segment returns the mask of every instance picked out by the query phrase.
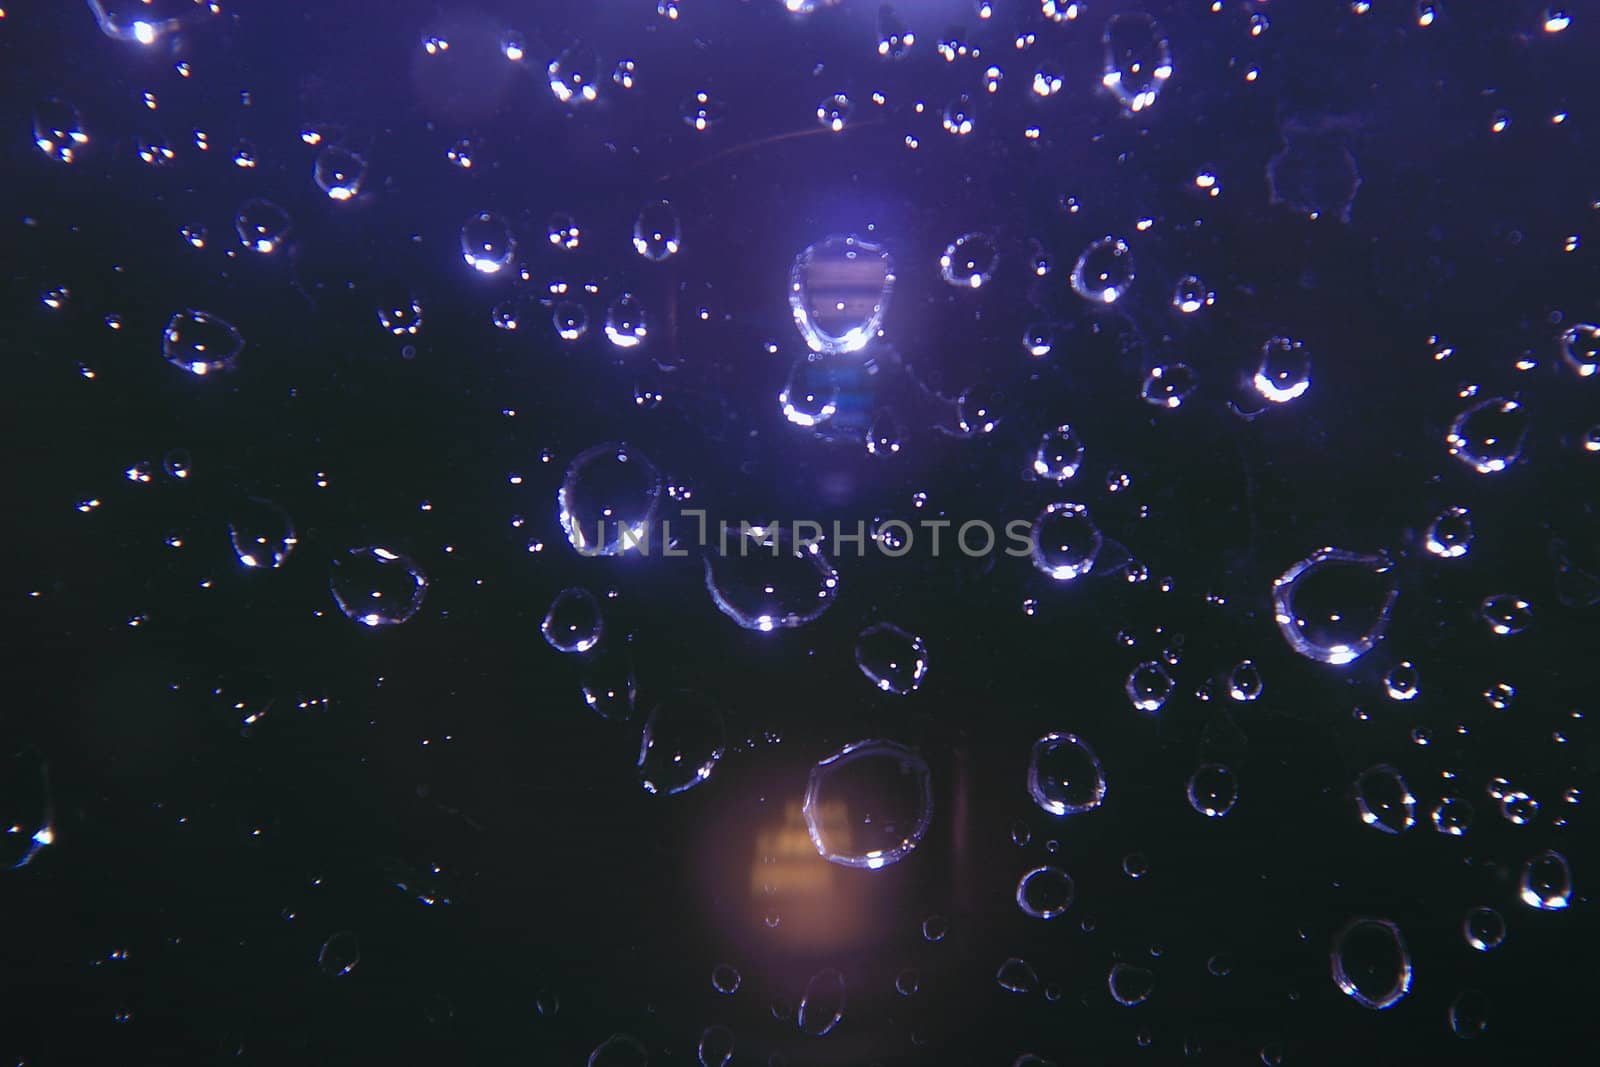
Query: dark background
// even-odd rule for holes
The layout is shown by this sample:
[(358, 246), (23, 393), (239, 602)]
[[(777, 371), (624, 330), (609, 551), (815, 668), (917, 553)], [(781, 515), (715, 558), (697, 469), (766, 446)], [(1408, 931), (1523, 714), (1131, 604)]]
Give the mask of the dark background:
[[(966, 0), (897, 4), (918, 42), (901, 62), (878, 58), (874, 3), (789, 16), (778, 1), (684, 0), (674, 22), (644, 2), (591, 5), (233, 4), (148, 47), (108, 39), (82, 3), (6, 3), (0, 24), (1, 352), (5, 358), (7, 692), (0, 704), (0, 823), (38, 821), (45, 764), (56, 842), (0, 878), (0, 1053), (25, 1063), (580, 1062), (612, 1032), (635, 1034), (656, 1062), (688, 1063), (707, 1024), (734, 1030), (737, 1063), (1008, 1063), (1025, 1050), (1064, 1063), (1254, 1062), (1265, 1048), (1288, 1063), (1547, 1062), (1593, 1028), (1593, 692), (1600, 457), (1583, 449), (1600, 388), (1561, 364), (1555, 336), (1599, 314), (1592, 11), (1547, 35), (1542, 4), (1444, 4), (1426, 29), (1410, 4), (1127, 4), (1159, 18), (1176, 71), (1154, 109), (1130, 118), (1097, 89), (1105, 3), (1062, 26), (1017, 0), (981, 23)], [(697, 560), (579, 559), (556, 524), (555, 490), (571, 457), (603, 440), (628, 440), (716, 515), (737, 519), (1028, 518), (1053, 499), (1081, 500), (1148, 573), (1053, 585), (1021, 560), (841, 555), (839, 600), (811, 627), (770, 635), (741, 632), (710, 603)], [(785, 423), (775, 398), (801, 348), (783, 295), (792, 256), (814, 240), (869, 230), (896, 258), (880, 395), (861, 404), (903, 405), (907, 447), (882, 463), (846, 432), (821, 437)], [(873, 736), (915, 746), (934, 771), (935, 820), (918, 850), (880, 873), (789, 854), (800, 890), (766, 899), (757, 873), (772, 841), (794, 841), (807, 769), (842, 744)], [(642, 713), (670, 689), (691, 689), (724, 713), (730, 748), (708, 783), (679, 797), (646, 796), (634, 770), (639, 725), (604, 722), (582, 706), (577, 667), (538, 638), (545, 607), (572, 584), (603, 593), (610, 635), (632, 634)], [(1401, 588), (1387, 640), (1344, 669), (1295, 657), (1271, 623), (1271, 579), (1322, 544), (1392, 554)], [(406, 625), (371, 632), (341, 617), (326, 590), (333, 556), (372, 542), (412, 554), (431, 580), (423, 610)], [(1416, 965), (1412, 995), (1387, 1013), (1361, 1009), (1329, 979), (1331, 935), (1357, 914), (1399, 923)], [(1287, 127), (1325, 131), (1360, 167), (1348, 224), (1272, 202), (1266, 172)], [(1091, 815), (1053, 820), (1023, 790), (1029, 744), (1051, 729), (1084, 735), (1107, 766), (1108, 802)], [(1521, 399), (1533, 416), (1522, 461), (1486, 478), (1449, 458), (1442, 439), (1466, 388)], [(885, 618), (925, 637), (930, 678), (908, 699), (875, 693), (853, 666), (854, 634)], [(248, 343), (233, 373), (195, 379), (160, 358), (162, 325), (186, 306), (235, 323)], [(1279, 411), (1239, 418), (1261, 342), (1280, 333), (1313, 351), (1312, 389)], [(1129, 240), (1140, 277), (1113, 310), (1089, 308), (1065, 286), (1073, 258), (1107, 232)], [(292, 515), (300, 544), (281, 570), (241, 569), (226, 533), (254, 495)], [(1349, 786), (1366, 766), (1395, 764), (1418, 796), (1418, 827), (1391, 838), (1360, 825)], [(475, 277), (458, 255), (461, 220), (487, 209), (511, 220), (530, 279)], [(306, 124), (323, 124), (370, 161), (363, 195), (335, 204), (314, 185)], [(772, 1016), (826, 966), (846, 975), (846, 1018), (819, 1040)], [(1522, 861), (1547, 847), (1567, 854), (1576, 884), (1567, 913), (1534, 913), (1515, 899)], [(1018, 477), (1041, 431), (1065, 421), (1088, 443), (1084, 470), (1060, 491)], [(569, 110), (547, 91), (542, 65), (577, 38), (600, 55), (600, 100)], [(946, 287), (936, 257), (956, 235), (982, 229), (1001, 247), (998, 273), (977, 293)], [(1020, 873), (1048, 861), (1073, 874), (1078, 900), (1052, 924), (1027, 919), (1012, 902)], [(1002, 423), (975, 441), (938, 432), (921, 397), (992, 390)], [(33, 108), (54, 96), (78, 107), (91, 142), (65, 167), (32, 145)], [(684, 251), (661, 265), (634, 256), (627, 237), (639, 207), (665, 197), (680, 212)], [(232, 214), (257, 195), (291, 213), (294, 240), (270, 258), (238, 248)], [(1183, 796), (1195, 765), (1223, 755), (1242, 791), (1227, 819), (1203, 820)], [(1135, 715), (1121, 691), (1128, 669), (1167, 650), (1179, 689), (1157, 717)], [(1470, 507), (1478, 535), (1466, 559), (1440, 562), (1421, 550), (1420, 529), (1447, 505)], [(595, 284), (586, 339), (561, 345), (541, 300), (554, 280)], [(599, 330), (605, 303), (626, 289), (646, 303), (651, 339), (619, 358)], [(1139, 400), (1147, 369), (1183, 361), (1200, 385), (1173, 413)], [(1474, 614), (1483, 596), (1507, 591), (1535, 606), (1527, 633), (1496, 639)], [(1259, 663), (1267, 690), (1253, 705), (1195, 695), (1245, 657)], [(424, 304), (422, 333), (391, 338), (373, 311), (397, 284)], [(1511, 933), (1494, 953), (1469, 950), (1459, 923), (1479, 903), (1501, 910)], [(1155, 971), (1151, 1001), (1122, 1009), (1104, 985), (1117, 959)], [(1474, 1041), (1452, 1035), (1446, 1009), (1466, 989), (1487, 995), (1490, 1029)], [(1499, 775), (1543, 804), (1533, 824), (1513, 827), (1483, 790)], [(1426, 815), (1444, 794), (1467, 797), (1478, 816), (1461, 839), (1435, 834)], [(318, 949), (337, 931), (356, 933), (361, 962), (339, 978), (318, 969)], [(1217, 306), (1185, 319), (1167, 303), (1181, 274), (1204, 277)], [(682, 100), (704, 88), (726, 111), (704, 134), (680, 121)], [(1042, 989), (1019, 998), (993, 981), (1007, 956), (1031, 962)], [(1044, 362), (1022, 354), (1025, 323), (1058, 320), (1063, 340)], [(1381, 679), (1401, 659), (1418, 665), (1422, 697), (1390, 703)], [(841, 90), (856, 103), (844, 134), (819, 129), (816, 102)], [(963, 91), (976, 101), (974, 134), (950, 138), (938, 113)], [(561, 210), (584, 226), (577, 254), (550, 248), (545, 221)], [(953, 23), (983, 54), (946, 64), (934, 48)], [(138, 162), (136, 137), (164, 136), (178, 157), (163, 169)], [(1315, 168), (1301, 196), (1337, 199), (1338, 176)], [(1066, 80), (1049, 101), (1028, 91), (1041, 63)], [(1497, 681), (1517, 687), (1513, 708), (1495, 713), (1480, 694)], [(497, 51), (507, 27), (529, 42), (520, 70)], [(394, 886), (432, 868), (429, 907)], [(710, 988), (718, 962), (744, 975), (732, 998)], [(444, 159), (461, 136), (478, 141), (470, 172)], [(171, 449), (193, 457), (187, 480), (161, 473)], [(1032, 277), (1029, 238), (1049, 251), (1053, 273)], [(608, 80), (622, 57), (638, 62), (633, 91)], [(489, 323), (503, 300), (521, 309), (514, 333)], [(942, 943), (920, 936), (930, 914), (950, 920)], [(422, 54), (429, 32), (452, 40), (443, 59)], [(921, 988), (901, 999), (893, 979), (909, 967)], [(257, 167), (233, 166), (238, 141), (253, 143)]]

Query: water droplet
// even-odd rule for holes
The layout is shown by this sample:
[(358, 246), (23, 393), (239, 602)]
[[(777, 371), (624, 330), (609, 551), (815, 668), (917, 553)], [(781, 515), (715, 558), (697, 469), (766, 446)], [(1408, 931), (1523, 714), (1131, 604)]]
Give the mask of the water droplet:
[(1192, 315), (1205, 308), (1213, 306), (1215, 302), (1215, 293), (1209, 289), (1199, 277), (1191, 274), (1181, 277), (1174, 288), (1171, 304), (1176, 310), (1185, 315)]
[(254, 569), (277, 569), (285, 563), (298, 543), (294, 526), (287, 512), (273, 502), (251, 496), (236, 509), (227, 529), (235, 556), (244, 567)]
[(1561, 334), (1559, 341), (1560, 352), (1567, 365), (1581, 377), (1592, 377), (1600, 367), (1600, 326), (1588, 323), (1580, 323), (1570, 327)]
[(837, 969), (827, 968), (813, 975), (807, 984), (796, 1013), (796, 1024), (802, 1032), (814, 1037), (827, 1036), (842, 1020), (845, 1007), (845, 979)]
[(1198, 376), (1192, 368), (1182, 362), (1165, 365), (1158, 365), (1151, 368), (1141, 386), (1141, 398), (1153, 406), (1173, 410), (1179, 408), (1194, 391), (1198, 384)]
[(1101, 763), (1090, 747), (1075, 735), (1068, 733), (1048, 733), (1034, 743), (1027, 773), (1027, 789), (1037, 805), (1046, 812), (1057, 816), (1087, 812), (1099, 807), (1106, 797), (1107, 783)]
[(1264, 680), (1258, 667), (1250, 660), (1243, 660), (1230, 671), (1228, 682), (1229, 697), (1238, 702), (1251, 702), (1259, 698), (1264, 689)]
[(1487, 1032), (1489, 1005), (1487, 997), (1479, 991), (1467, 990), (1457, 995), (1448, 1008), (1447, 1017), (1452, 1032), (1459, 1038), (1466, 1040), (1477, 1038)]
[(1504, 471), (1520, 458), (1529, 427), (1529, 419), (1525, 409), (1518, 402), (1500, 397), (1492, 397), (1475, 403), (1463, 410), (1453, 421), (1446, 436), (1448, 452), (1480, 475)]
[(1348, 664), (1370, 650), (1384, 636), (1398, 588), (1391, 561), (1385, 555), (1364, 555), (1330, 547), (1320, 549), (1289, 568), (1272, 585), (1276, 623), (1291, 648), (1307, 658), (1334, 665)]
[(1402, 661), (1390, 669), (1384, 676), (1385, 691), (1390, 700), (1401, 702), (1407, 702), (1415, 699), (1420, 694), (1420, 676), (1414, 665), (1408, 661)]
[(1281, 404), (1297, 398), (1304, 394), (1310, 386), (1310, 353), (1301, 342), (1282, 337), (1273, 337), (1263, 345), (1260, 364), (1253, 380), (1256, 391), (1269, 402)]
[(835, 600), (839, 586), (838, 573), (816, 542), (794, 541), (788, 531), (774, 528), (749, 528), (749, 533), (725, 530), (720, 543), (707, 549), (704, 559), (706, 585), (714, 603), (724, 614), (744, 628), (763, 632), (800, 627), (820, 617)]
[(1398, 834), (1410, 830), (1415, 824), (1415, 798), (1399, 771), (1387, 764), (1378, 764), (1363, 772), (1354, 783), (1354, 797), (1362, 823), (1388, 834)]
[(952, 136), (965, 136), (971, 133), (973, 129), (974, 104), (968, 94), (960, 94), (945, 106), (942, 116), (942, 128)]
[(1493, 684), (1484, 691), (1483, 695), (1486, 701), (1494, 710), (1503, 711), (1511, 707), (1516, 695), (1515, 687), (1505, 682), (1498, 682)]
[(1090, 572), (1104, 542), (1103, 536), (1083, 503), (1057, 502), (1049, 505), (1036, 517), (1030, 529), (1031, 557), (1036, 568), (1054, 580), (1060, 582), (1070, 581)]
[(1153, 105), (1174, 71), (1168, 41), (1153, 18), (1143, 14), (1117, 14), (1107, 20), (1102, 39), (1104, 56), (1102, 84), (1130, 113), (1138, 113)]
[(817, 105), (816, 116), (819, 123), (823, 128), (836, 132), (841, 132), (848, 122), (855, 107), (846, 94), (841, 92), (828, 95)]
[(896, 992), (903, 997), (909, 997), (915, 995), (921, 986), (918, 972), (912, 969), (907, 969), (902, 971), (896, 976), (895, 983)]
[(684, 123), (697, 132), (704, 132), (720, 122), (726, 113), (725, 105), (704, 91), (697, 91), (684, 98), (680, 111)]
[(1470, 825), (1474, 814), (1471, 804), (1464, 800), (1454, 797), (1443, 797), (1431, 812), (1431, 821), (1436, 831), (1447, 836), (1463, 836)]
[(1496, 594), (1484, 598), (1479, 607), (1479, 616), (1487, 625), (1491, 633), (1497, 636), (1511, 636), (1523, 633), (1532, 622), (1533, 609), (1527, 601), (1510, 594)]
[(1391, 1008), (1409, 994), (1412, 980), (1412, 963), (1399, 927), (1391, 921), (1372, 918), (1358, 918), (1350, 921), (1335, 935), (1330, 956), (1332, 978), (1339, 989), (1362, 1006), (1376, 1011)]
[(1128, 678), (1122, 687), (1134, 708), (1148, 713), (1158, 712), (1176, 687), (1171, 676), (1162, 665), (1153, 659), (1149, 659), (1128, 672)]
[(377, 318), (382, 327), (395, 336), (411, 336), (419, 333), (423, 319), (423, 309), (415, 295), (402, 286), (392, 286), (387, 288), (381, 296), (377, 305)]
[(541, 633), (552, 648), (564, 653), (584, 653), (595, 647), (600, 641), (604, 631), (603, 618), (599, 603), (585, 588), (573, 587), (564, 590), (555, 597), (541, 624)]
[(570, 301), (560, 301), (554, 307), (552, 313), (552, 323), (558, 337), (565, 342), (576, 342), (586, 334), (588, 327), (588, 313), (582, 304)]
[(582, 235), (581, 227), (572, 216), (563, 212), (557, 212), (551, 216), (547, 225), (547, 236), (552, 247), (562, 251), (575, 251), (580, 247)]
[(899, 59), (907, 55), (915, 43), (915, 36), (897, 15), (890, 4), (880, 4), (878, 16), (878, 35), (877, 50), (879, 55), (891, 59)]
[(1028, 962), (1019, 958), (1013, 957), (1004, 961), (996, 973), (996, 980), (1000, 987), (1008, 992), (1019, 995), (1030, 995), (1038, 986), (1037, 974)]
[(1016, 891), (1016, 900), (1019, 907), (1024, 913), (1034, 918), (1048, 920), (1063, 914), (1072, 904), (1074, 897), (1074, 884), (1072, 878), (1059, 868), (1052, 866), (1041, 866), (1026, 872), (1019, 881)]
[(827, 364), (802, 357), (797, 359), (784, 386), (777, 397), (786, 421), (800, 427), (811, 428), (823, 425), (835, 415), (838, 409), (839, 385), (832, 368)]
[(939, 261), (941, 277), (951, 286), (964, 289), (979, 289), (991, 279), (998, 264), (999, 252), (994, 239), (984, 232), (971, 232), (956, 238), (946, 249)]
[(199, 377), (231, 369), (244, 346), (243, 336), (234, 326), (218, 316), (202, 310), (190, 309), (173, 314), (163, 332), (163, 354), (168, 362)]
[(1090, 243), (1078, 257), (1070, 274), (1070, 286), (1082, 298), (1096, 304), (1109, 305), (1115, 303), (1130, 287), (1135, 278), (1131, 249), (1122, 239), (1108, 235)]
[(414, 616), (422, 604), (428, 585), (427, 577), (410, 558), (385, 547), (371, 546), (351, 549), (344, 558), (333, 560), (330, 590), (338, 607), (347, 618), (372, 628), (404, 623)]
[(1495, 909), (1485, 906), (1478, 906), (1467, 912), (1462, 924), (1462, 932), (1469, 946), (1480, 952), (1488, 952), (1498, 947), (1504, 941), (1507, 931), (1505, 920)]
[(1113, 965), (1108, 974), (1107, 985), (1111, 996), (1116, 1003), (1125, 1007), (1134, 1007), (1146, 1002), (1153, 992), (1155, 976), (1149, 969), (1119, 962)]
[(460, 233), (460, 247), (464, 262), (479, 273), (488, 275), (497, 274), (511, 264), (516, 254), (517, 243), (508, 225), (498, 216), (490, 212), (481, 212), (464, 221)]
[(718, 964), (713, 969), (711, 976), (711, 983), (714, 990), (720, 994), (731, 995), (737, 992), (742, 982), (742, 976), (736, 968), (728, 964)]
[(594, 50), (580, 43), (576, 43), (561, 52), (547, 67), (549, 89), (558, 101), (575, 106), (592, 102), (597, 99), (600, 74), (599, 58)]
[(1520, 826), (1529, 824), (1536, 819), (1540, 806), (1537, 800), (1523, 791), (1507, 792), (1501, 799), (1500, 804), (1501, 815), (1510, 823)]
[(1562, 910), (1568, 907), (1572, 888), (1570, 867), (1562, 854), (1552, 850), (1547, 850), (1527, 860), (1523, 868), (1519, 885), (1519, 896), (1523, 903), (1534, 909), (1549, 911)]
[(58, 98), (48, 98), (35, 108), (33, 118), (34, 144), (50, 159), (65, 164), (74, 163), (82, 147), (90, 141), (83, 127), (81, 116), (73, 105)]
[(792, 265), (789, 280), (789, 302), (798, 331), (812, 352), (833, 354), (859, 351), (880, 335), (883, 318), (895, 280), (892, 260), (885, 249), (850, 236), (831, 236), (801, 251)]
[(314, 162), (313, 175), (315, 183), (330, 199), (343, 202), (352, 199), (359, 194), (364, 183), (367, 171), (367, 161), (353, 150), (337, 145), (327, 145), (318, 154)]
[(1452, 559), (1464, 556), (1469, 551), (1475, 535), (1474, 526), (1467, 507), (1453, 506), (1445, 509), (1432, 519), (1424, 533), (1424, 545), (1428, 552), (1440, 558)]
[(648, 336), (648, 328), (644, 306), (638, 298), (629, 292), (623, 292), (606, 307), (604, 331), (607, 338), (615, 348), (626, 350), (638, 347)]
[(931, 820), (933, 803), (931, 777), (927, 764), (913, 751), (893, 741), (873, 740), (852, 743), (818, 762), (810, 772), (803, 807), (808, 832), (819, 855), (833, 863), (847, 867), (876, 870), (902, 860), (917, 847)]
[(887, 457), (899, 454), (904, 446), (905, 428), (899, 417), (891, 411), (885, 410), (874, 417), (868, 429), (866, 440), (866, 447), (869, 454), (879, 457)]
[(1080, 468), (1084, 453), (1084, 446), (1076, 431), (1069, 425), (1064, 424), (1043, 434), (1035, 451), (1031, 467), (1033, 474), (1059, 484), (1073, 478)]
[(604, 443), (581, 452), (568, 467), (557, 497), (559, 519), (570, 544), (582, 555), (620, 555), (634, 550), (646, 555), (651, 551), (662, 486), (661, 474), (649, 459), (623, 443)]
[(1190, 805), (1196, 812), (1208, 817), (1219, 818), (1230, 814), (1237, 800), (1238, 794), (1237, 781), (1232, 771), (1223, 764), (1203, 764), (1191, 776), (1187, 785), (1187, 794)]
[(29, 746), (0, 759), (0, 870), (16, 870), (28, 865), (43, 848), (55, 842), (54, 807), (47, 764), (38, 752)]
[(632, 719), (636, 708), (637, 686), (632, 657), (626, 642), (609, 641), (585, 658), (580, 686), (585, 704), (595, 713), (608, 720), (625, 721)]
[(929, 915), (922, 924), (922, 932), (925, 940), (934, 943), (942, 941), (948, 932), (948, 922), (943, 916), (935, 915)]
[(636, 217), (633, 228), (633, 246), (638, 255), (653, 262), (661, 262), (676, 254), (681, 246), (681, 224), (676, 210), (668, 201), (662, 200), (645, 205)]
[(272, 201), (255, 197), (243, 203), (235, 214), (235, 231), (243, 246), (260, 254), (273, 254), (286, 243), (291, 233), (291, 220), (288, 212)]
[(317, 960), (318, 965), (322, 973), (330, 977), (340, 977), (349, 975), (360, 962), (360, 953), (357, 935), (350, 931), (341, 931), (330, 936), (320, 949)]
[(858, 637), (855, 649), (855, 661), (862, 672), (880, 691), (900, 695), (910, 694), (920, 688), (928, 669), (928, 653), (922, 639), (890, 623), (883, 622), (867, 627)]
[(648, 1060), (646, 1049), (637, 1039), (625, 1034), (614, 1034), (594, 1049), (588, 1059), (586, 1067), (646, 1067)]
[(656, 795), (675, 795), (686, 791), (707, 780), (725, 751), (726, 741), (722, 715), (698, 698), (685, 693), (677, 693), (666, 698), (652, 710), (643, 728), (637, 764), (641, 784), (646, 792)]
[(704, 1030), (697, 1047), (697, 1056), (700, 1067), (726, 1067), (732, 1061), (735, 1044), (734, 1034), (729, 1028), (721, 1025), (711, 1025)]

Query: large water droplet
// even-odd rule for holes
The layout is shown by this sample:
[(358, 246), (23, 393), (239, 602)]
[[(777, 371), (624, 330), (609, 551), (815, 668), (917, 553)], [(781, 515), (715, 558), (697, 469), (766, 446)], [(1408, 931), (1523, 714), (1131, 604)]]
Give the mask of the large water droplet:
[(1462, 411), (1452, 422), (1446, 436), (1448, 452), (1480, 475), (1505, 471), (1520, 458), (1529, 427), (1527, 411), (1517, 401), (1499, 397), (1492, 397), (1473, 404)]
[(1111, 996), (1118, 1004), (1127, 1007), (1133, 1007), (1145, 1003), (1153, 992), (1155, 977), (1151, 970), (1126, 963), (1119, 962), (1113, 965), (1108, 974), (1107, 986)]
[(1463, 936), (1470, 947), (1481, 952), (1488, 952), (1502, 944), (1506, 936), (1507, 930), (1505, 919), (1495, 909), (1485, 906), (1471, 908), (1463, 919), (1462, 928)]
[(926, 762), (912, 750), (892, 741), (871, 740), (852, 743), (818, 762), (811, 770), (802, 807), (811, 841), (819, 854), (832, 863), (847, 867), (876, 870), (900, 861), (916, 848), (931, 821), (933, 804), (931, 776)]
[(864, 675), (881, 691), (899, 695), (909, 694), (920, 688), (928, 668), (928, 653), (922, 639), (891, 623), (881, 622), (868, 627), (858, 636), (855, 649), (856, 663)]
[(1326, 546), (1295, 564), (1274, 581), (1273, 596), (1277, 626), (1292, 649), (1308, 658), (1335, 665), (1348, 664), (1370, 650), (1384, 636), (1398, 588), (1391, 561), (1385, 555), (1365, 555)]
[(1229, 815), (1238, 798), (1237, 780), (1233, 772), (1225, 764), (1203, 764), (1190, 777), (1187, 787), (1188, 800), (1194, 810), (1207, 817), (1218, 818)]
[(603, 618), (599, 602), (587, 589), (572, 587), (564, 590), (555, 597), (541, 624), (541, 633), (552, 648), (565, 653), (584, 653), (595, 647), (600, 641), (604, 631)]
[(569, 465), (557, 496), (559, 520), (570, 544), (583, 555), (618, 555), (637, 550), (642, 556), (656, 549), (654, 531), (662, 485), (660, 474), (653, 462), (625, 444), (607, 442), (580, 453)]
[(1159, 711), (1175, 689), (1175, 683), (1166, 669), (1160, 662), (1152, 660), (1140, 663), (1130, 671), (1125, 681), (1124, 691), (1133, 707), (1140, 712), (1151, 713)]
[(627, 1034), (613, 1034), (592, 1051), (587, 1061), (586, 1067), (647, 1067), (648, 1057), (645, 1047), (636, 1039)]
[(808, 982), (797, 1009), (796, 1024), (801, 1031), (813, 1037), (822, 1037), (831, 1032), (842, 1020), (845, 1007), (845, 979), (837, 969), (827, 968), (813, 975)]
[(1253, 380), (1256, 391), (1269, 402), (1280, 404), (1298, 398), (1310, 388), (1310, 353), (1301, 342), (1282, 337), (1273, 337), (1262, 346), (1260, 363)]
[(832, 354), (859, 351), (878, 336), (895, 280), (891, 256), (880, 246), (861, 241), (852, 236), (831, 236), (803, 250), (795, 259), (789, 277), (789, 302), (798, 330), (811, 351)]
[(1012, 957), (1004, 961), (996, 972), (996, 981), (1005, 991), (1019, 995), (1029, 995), (1038, 987), (1038, 977), (1033, 967), (1023, 959)]
[(1410, 992), (1412, 977), (1411, 960), (1399, 927), (1391, 921), (1373, 918), (1358, 918), (1350, 921), (1335, 935), (1330, 956), (1332, 978), (1340, 990), (1365, 1008), (1384, 1010), (1394, 1006)]
[(1580, 323), (1569, 327), (1559, 338), (1559, 348), (1563, 359), (1569, 367), (1581, 377), (1592, 377), (1600, 367), (1600, 326), (1589, 323)]
[(170, 363), (199, 377), (231, 369), (244, 346), (243, 336), (234, 326), (218, 316), (202, 310), (190, 309), (173, 314), (163, 332), (163, 354)]
[(1079, 814), (1100, 807), (1106, 795), (1107, 782), (1099, 759), (1088, 745), (1075, 735), (1068, 733), (1049, 733), (1033, 744), (1027, 775), (1028, 792), (1040, 808), (1053, 815)]
[(838, 594), (839, 575), (818, 544), (793, 540), (787, 531), (771, 528), (751, 528), (748, 536), (738, 530), (727, 530), (718, 544), (707, 547), (704, 559), (706, 587), (718, 609), (745, 629), (765, 631), (800, 627), (822, 616)]
[(1016, 892), (1016, 900), (1019, 907), (1025, 914), (1038, 919), (1052, 919), (1064, 913), (1073, 901), (1075, 893), (1073, 879), (1065, 872), (1055, 866), (1041, 866), (1026, 872), (1019, 881)]
[(235, 214), (235, 231), (243, 246), (260, 254), (273, 254), (288, 241), (292, 226), (288, 212), (272, 201), (260, 198), (245, 201)]
[(982, 232), (971, 232), (956, 238), (946, 249), (939, 261), (941, 277), (950, 285), (964, 289), (978, 289), (991, 279), (998, 264), (999, 253), (993, 238)]
[(508, 225), (498, 216), (490, 212), (481, 212), (469, 218), (463, 224), (460, 233), (460, 247), (464, 262), (476, 271), (483, 274), (497, 274), (510, 265), (516, 254), (517, 243)]
[[(632, 292), (623, 292), (607, 305), (603, 327), (605, 334), (612, 345), (621, 350), (633, 349), (642, 344), (648, 337), (648, 327), (645, 310), (641, 301)], [(562, 322), (557, 320), (557, 329), (565, 335)]]
[(1085, 505), (1071, 502), (1057, 502), (1049, 505), (1036, 517), (1030, 529), (1031, 557), (1036, 568), (1056, 581), (1070, 581), (1090, 572), (1104, 543), (1104, 538)]
[(1379, 764), (1368, 769), (1357, 778), (1353, 790), (1359, 816), (1363, 823), (1387, 834), (1398, 834), (1410, 830), (1415, 824), (1415, 798), (1399, 771), (1387, 764)]
[(598, 88), (602, 74), (599, 58), (593, 49), (579, 42), (565, 49), (547, 64), (548, 86), (558, 101), (575, 106), (592, 102), (598, 98)]
[(637, 764), (641, 784), (646, 792), (658, 795), (675, 795), (697, 786), (709, 778), (725, 750), (725, 730), (721, 714), (699, 698), (687, 693), (677, 693), (666, 698), (652, 710), (643, 728)]
[(426, 575), (409, 557), (384, 547), (371, 546), (352, 549), (341, 559), (333, 560), (330, 589), (337, 606), (347, 618), (372, 628), (404, 623), (414, 616), (422, 604), (428, 585)]
[(328, 145), (319, 152), (314, 163), (313, 174), (315, 183), (331, 200), (346, 201), (354, 198), (359, 194), (364, 183), (367, 171), (367, 161), (354, 151), (339, 145)]
[(280, 506), (264, 498), (251, 497), (236, 507), (228, 526), (228, 532), (235, 556), (244, 567), (254, 569), (275, 569), (283, 566), (299, 542), (291, 518)]
[(676, 210), (668, 201), (662, 200), (645, 205), (636, 217), (633, 228), (633, 246), (638, 255), (650, 261), (660, 262), (676, 254), (681, 246), (681, 224)]
[(1527, 860), (1523, 867), (1519, 885), (1519, 896), (1523, 903), (1534, 909), (1548, 911), (1564, 910), (1569, 906), (1572, 888), (1572, 876), (1567, 860), (1560, 852), (1548, 850)]
[(1168, 41), (1153, 18), (1140, 12), (1112, 15), (1105, 25), (1102, 40), (1104, 57), (1101, 84), (1131, 113), (1141, 112), (1154, 104), (1174, 71)]
[(1071, 426), (1064, 424), (1043, 434), (1032, 459), (1031, 470), (1036, 476), (1060, 483), (1064, 482), (1074, 477), (1080, 468), (1084, 453), (1084, 446), (1080, 438)]
[(1096, 304), (1109, 305), (1116, 302), (1130, 287), (1135, 277), (1131, 250), (1123, 239), (1108, 235), (1090, 243), (1077, 258), (1069, 278), (1071, 286), (1078, 295)]

